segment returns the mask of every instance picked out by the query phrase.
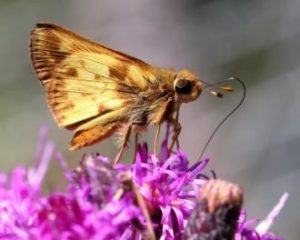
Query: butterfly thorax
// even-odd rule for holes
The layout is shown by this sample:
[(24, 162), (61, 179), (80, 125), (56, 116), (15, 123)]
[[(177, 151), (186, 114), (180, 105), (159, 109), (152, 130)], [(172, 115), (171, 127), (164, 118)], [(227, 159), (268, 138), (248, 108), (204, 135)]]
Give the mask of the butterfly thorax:
[[(130, 121), (137, 125), (149, 125), (159, 124), (168, 118), (172, 113), (174, 108), (175, 100), (175, 93), (173, 87), (173, 83), (176, 72), (172, 69), (156, 69), (155, 76), (156, 80), (149, 84), (148, 89), (144, 91), (140, 91), (137, 95), (138, 95), (138, 103), (133, 105), (130, 117)], [(150, 81), (148, 78), (146, 81)], [(146, 78), (146, 76), (143, 77)]]
[(159, 79), (149, 86), (148, 90), (144, 91), (138, 93), (139, 98), (139, 103), (135, 105), (131, 119), (131, 121), (141, 125), (155, 124), (159, 124), (164, 121), (172, 121), (176, 112), (178, 111), (181, 103), (185, 103), (193, 101), (200, 95), (202, 88), (201, 82), (200, 82), (198, 77), (189, 70), (184, 69), (177, 72), (173, 69), (166, 69), (160, 68), (155, 75)]

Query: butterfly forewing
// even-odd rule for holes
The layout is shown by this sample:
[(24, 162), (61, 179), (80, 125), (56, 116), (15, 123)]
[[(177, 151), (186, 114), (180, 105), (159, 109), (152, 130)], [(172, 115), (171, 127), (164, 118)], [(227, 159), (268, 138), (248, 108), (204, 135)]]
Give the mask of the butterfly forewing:
[(61, 27), (50, 24), (38, 24), (32, 32), (30, 46), (32, 62), (38, 77), (42, 83), (47, 94), (48, 103), (55, 119), (60, 127), (64, 127), (75, 130), (76, 134), (71, 144), (71, 149), (76, 149), (93, 143), (99, 141), (108, 136), (121, 126), (124, 122), (128, 121), (128, 113), (138, 105), (138, 94), (149, 89), (150, 85), (157, 84), (159, 80), (156, 75), (156, 70), (149, 65), (138, 59), (97, 44)]

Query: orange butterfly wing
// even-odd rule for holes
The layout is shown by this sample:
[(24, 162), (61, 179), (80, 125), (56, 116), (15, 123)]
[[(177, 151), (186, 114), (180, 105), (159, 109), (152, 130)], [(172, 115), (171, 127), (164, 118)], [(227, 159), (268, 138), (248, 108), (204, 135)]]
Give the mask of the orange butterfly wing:
[(115, 130), (121, 127), (122, 123), (128, 121), (128, 113), (131, 108), (138, 105), (137, 93), (148, 90), (151, 85), (158, 85), (158, 80), (156, 70), (149, 65), (140, 60), (130, 56), (108, 48), (84, 38), (68, 30), (53, 24), (38, 23), (32, 32), (30, 45), (31, 57), (34, 69), (46, 92), (49, 106), (56, 121), (60, 127), (64, 127), (75, 131), (75, 135), (71, 143), (70, 149), (77, 149), (98, 142), (112, 134)]

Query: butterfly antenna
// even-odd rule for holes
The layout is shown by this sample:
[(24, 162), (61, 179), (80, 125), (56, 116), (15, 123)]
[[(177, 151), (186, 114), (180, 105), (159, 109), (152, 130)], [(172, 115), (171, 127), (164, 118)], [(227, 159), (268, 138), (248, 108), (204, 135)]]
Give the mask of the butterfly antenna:
[[(241, 79), (234, 77), (229, 77), (229, 78), (214, 84), (209, 84), (205, 83), (204, 90), (206, 90), (211, 94), (217, 97), (222, 98), (224, 94), (218, 91), (210, 90), (210, 88), (212, 88), (221, 85), (219, 84), (227, 83), (232, 81), (236, 81), (237, 82), (241, 85), (243, 92), (242, 97), (238, 104), (227, 114), (215, 128), (204, 146), (200, 155), (199, 159), (201, 160), (208, 146), (218, 130), (231, 115), (241, 106), (245, 99), (246, 95), (246, 88), (245, 84)], [(229, 86), (220, 86), (219, 89), (226, 92), (232, 92), (233, 88)]]

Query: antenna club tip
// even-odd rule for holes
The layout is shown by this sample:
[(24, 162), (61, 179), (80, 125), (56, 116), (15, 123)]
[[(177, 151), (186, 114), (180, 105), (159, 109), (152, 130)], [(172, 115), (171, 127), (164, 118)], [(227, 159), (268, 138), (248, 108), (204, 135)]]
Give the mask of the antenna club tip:
[(223, 94), (219, 92), (218, 91), (216, 96), (219, 98), (223, 98)]
[(223, 94), (219, 92), (214, 91), (210, 91), (211, 94), (216, 97), (221, 98), (223, 97)]

